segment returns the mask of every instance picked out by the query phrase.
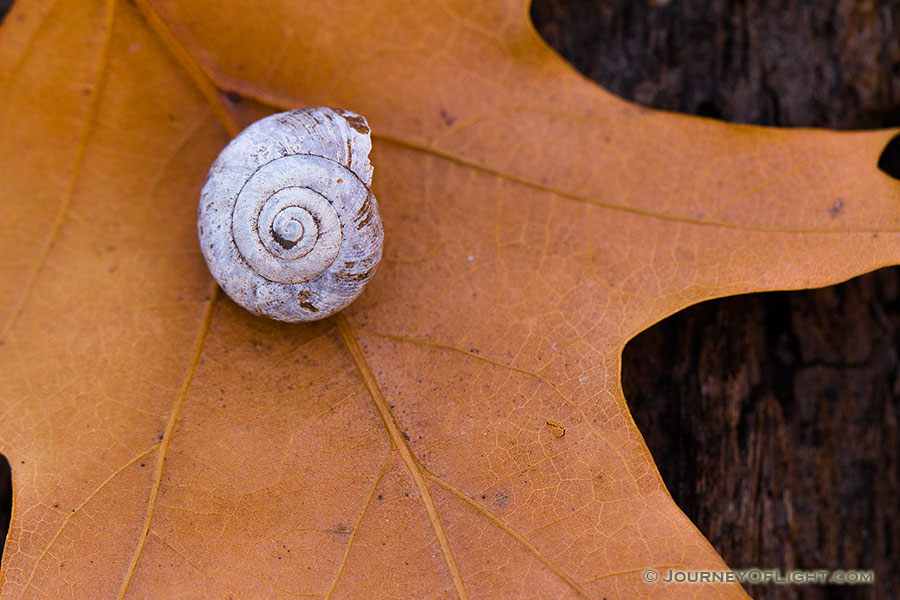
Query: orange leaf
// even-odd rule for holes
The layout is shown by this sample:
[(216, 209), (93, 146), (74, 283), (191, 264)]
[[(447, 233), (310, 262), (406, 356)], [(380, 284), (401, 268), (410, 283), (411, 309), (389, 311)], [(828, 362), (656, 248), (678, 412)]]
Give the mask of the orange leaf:
[[(0, 155), (6, 157), (0, 216), (0, 447), (14, 467), (14, 515), (1, 570), (3, 598), (291, 598), (746, 597), (739, 584), (681, 586), (643, 581), (645, 568), (726, 569), (723, 561), (671, 500), (628, 411), (619, 384), (621, 348), (637, 332), (692, 303), (730, 294), (831, 284), (900, 260), (900, 184), (876, 169), (877, 156), (895, 131), (856, 133), (756, 128), (651, 111), (618, 99), (576, 74), (534, 33), (524, 0), (292, 2), (262, 6), (233, 0), (19, 0), (0, 31)], [(374, 185), (385, 225), (385, 259), (366, 293), (344, 313), (316, 324), (290, 325), (254, 318), (215, 290), (199, 252), (195, 226), (197, 195), (214, 156), (239, 128), (272, 111), (311, 105), (332, 105), (365, 114), (374, 132)]]

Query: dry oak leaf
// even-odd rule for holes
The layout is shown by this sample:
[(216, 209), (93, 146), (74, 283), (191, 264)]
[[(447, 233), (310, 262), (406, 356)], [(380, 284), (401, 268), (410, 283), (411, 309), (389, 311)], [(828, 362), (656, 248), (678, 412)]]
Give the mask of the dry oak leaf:
[[(627, 409), (619, 379), (621, 349), (634, 334), (690, 304), (724, 295), (831, 284), (900, 260), (900, 184), (876, 169), (877, 155), (896, 131), (856, 133), (747, 127), (653, 111), (622, 101), (583, 78), (546, 46), (530, 25), (526, 0), (369, 1), (253, 3), (236, 0), (18, 0), (0, 30), (0, 153), (4, 158), (0, 219), (0, 448), (14, 466), (14, 514), (2, 567), (1, 598), (746, 598), (738, 584), (670, 585), (642, 581), (645, 568), (725, 569), (722, 559), (674, 504)], [(254, 119), (276, 110), (313, 105), (340, 106), (366, 115), (375, 133), (375, 187), (386, 229), (385, 260), (367, 292), (345, 313), (314, 325), (289, 325), (262, 320), (238, 308), (212, 286), (195, 238), (195, 206), (208, 166), (229, 137)]]

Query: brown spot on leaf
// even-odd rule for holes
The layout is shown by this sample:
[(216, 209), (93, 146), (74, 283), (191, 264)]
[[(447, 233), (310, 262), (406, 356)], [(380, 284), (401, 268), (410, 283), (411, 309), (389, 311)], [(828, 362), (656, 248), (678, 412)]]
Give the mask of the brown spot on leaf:
[(840, 197), (834, 201), (832, 205), (829, 209), (829, 214), (832, 219), (836, 218), (842, 210), (844, 206), (844, 201)]
[(560, 438), (564, 436), (566, 431), (565, 427), (561, 424), (557, 422), (551, 420), (547, 420), (546, 425), (552, 435), (556, 438)]
[(340, 535), (346, 535), (352, 533), (352, 528), (348, 525), (342, 522), (335, 523), (330, 529), (333, 533)]
[(452, 126), (456, 121), (456, 117), (452, 115), (446, 110), (442, 109), (440, 112), (440, 116), (444, 121), (447, 126)]

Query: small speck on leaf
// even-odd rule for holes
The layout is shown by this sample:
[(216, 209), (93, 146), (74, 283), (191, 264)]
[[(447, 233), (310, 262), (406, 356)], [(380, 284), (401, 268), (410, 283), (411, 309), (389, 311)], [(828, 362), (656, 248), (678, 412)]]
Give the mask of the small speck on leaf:
[(843, 199), (839, 198), (834, 201), (832, 205), (829, 209), (829, 214), (832, 219), (836, 218), (840, 213), (844, 207), (844, 203)]
[(546, 425), (552, 435), (556, 438), (560, 438), (564, 436), (566, 432), (565, 427), (561, 424), (557, 422), (551, 420), (547, 420)]

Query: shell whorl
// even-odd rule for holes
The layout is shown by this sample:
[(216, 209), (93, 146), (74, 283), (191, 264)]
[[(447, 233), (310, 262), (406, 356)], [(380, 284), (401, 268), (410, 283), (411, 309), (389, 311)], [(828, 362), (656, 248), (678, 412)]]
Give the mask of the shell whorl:
[(354, 300), (373, 275), (382, 254), (383, 232), (375, 198), (370, 189), (373, 168), (367, 159), (371, 146), (368, 126), (364, 118), (351, 112), (328, 108), (308, 108), (272, 115), (251, 125), (229, 143), (212, 166), (202, 191), (198, 213), (198, 230), (203, 254), (214, 278), (232, 299), (251, 311), (284, 321), (310, 321), (333, 314)]

